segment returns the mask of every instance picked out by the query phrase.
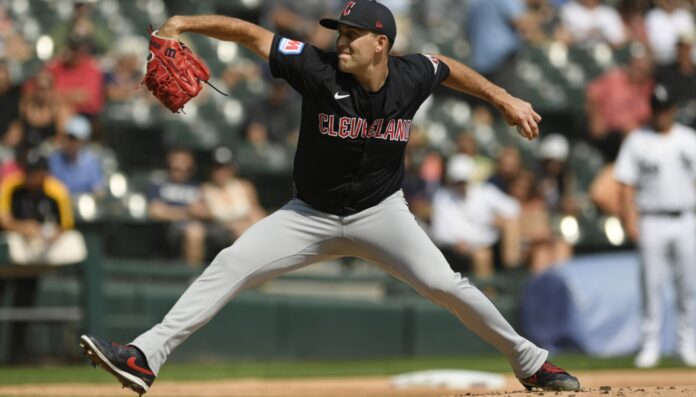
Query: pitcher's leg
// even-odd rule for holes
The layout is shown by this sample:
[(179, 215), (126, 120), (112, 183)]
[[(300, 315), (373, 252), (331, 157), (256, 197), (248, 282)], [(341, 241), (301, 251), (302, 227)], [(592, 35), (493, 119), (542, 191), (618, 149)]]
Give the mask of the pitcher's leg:
[(374, 207), (346, 219), (345, 236), (355, 241), (360, 248), (360, 255), (385, 267), (390, 273), (394, 273), (414, 287), (419, 293), (448, 309), (466, 326), (490, 344), (507, 356), (515, 373), (518, 378), (527, 378), (539, 370), (548, 356), (548, 352), (538, 347), (518, 334), (500, 313), (490, 300), (466, 279), (453, 272), (442, 254), (416, 222), (402, 198), (397, 195)]
[(281, 209), (253, 226), (231, 246), (220, 252), (210, 265), (188, 288), (160, 323), (134, 340), (131, 344), (139, 348), (145, 355), (152, 371), (156, 374), (172, 351), (195, 331), (212, 319), (214, 315), (235, 296), (244, 290), (276, 276), (311, 263), (333, 257), (323, 252), (322, 244), (337, 236), (340, 229), (336, 220), (329, 217), (311, 216), (302, 212), (308, 208), (292, 202)]

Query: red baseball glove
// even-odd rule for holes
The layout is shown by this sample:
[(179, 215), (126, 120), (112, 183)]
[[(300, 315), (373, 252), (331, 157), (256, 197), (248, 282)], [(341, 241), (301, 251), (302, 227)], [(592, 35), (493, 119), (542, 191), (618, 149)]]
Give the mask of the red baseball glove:
[(157, 36), (157, 31), (153, 31), (150, 37), (147, 69), (143, 81), (156, 98), (174, 113), (179, 112), (187, 102), (197, 95), (202, 89), (201, 81), (207, 82), (210, 77), (210, 72), (206, 64), (184, 44), (175, 40)]

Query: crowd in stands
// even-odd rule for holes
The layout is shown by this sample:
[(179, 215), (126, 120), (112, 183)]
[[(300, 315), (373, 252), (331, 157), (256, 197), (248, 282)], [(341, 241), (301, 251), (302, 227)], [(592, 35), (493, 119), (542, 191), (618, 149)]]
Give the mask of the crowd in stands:
[(148, 189), (148, 214), (152, 220), (169, 222), (166, 234), (165, 249), (171, 254), (183, 256), (187, 263), (198, 266), (222, 249), (229, 245), (249, 227), (266, 214), (259, 204), (254, 186), (244, 179), (238, 178), (230, 149), (222, 147), (214, 152), (213, 162), (208, 180), (201, 185), (194, 178), (196, 163), (193, 155), (188, 149), (174, 148), (167, 153), (167, 172), (164, 177), (155, 181)]
[[(397, 17), (399, 31), (393, 53), (424, 52), (449, 52), (513, 94), (530, 99), (530, 81), (523, 76), (530, 65), (525, 55), (535, 48), (551, 55), (551, 64), (566, 65), (569, 51), (593, 54), (601, 70), (568, 81), (581, 81), (582, 99), (570, 104), (581, 110), (580, 118), (568, 117), (565, 130), (542, 130), (544, 137), (537, 143), (527, 145), (511, 136), (500, 140), (501, 120), (494, 108), (478, 99), (458, 96), (446, 90), (439, 91), (414, 122), (405, 160), (408, 167), (403, 187), (412, 210), (457, 270), (487, 278), (496, 270), (521, 265), (538, 273), (573, 256), (573, 243), (558, 231), (561, 217), (580, 215), (588, 186), (580, 186), (569, 163), (574, 147), (582, 143), (602, 156), (602, 165), (610, 168), (623, 138), (650, 118), (649, 96), (656, 81), (680, 93), (680, 121), (696, 126), (695, 7), (691, 1), (669, 0), (384, 0)], [(14, 2), (0, 0), (0, 182), (30, 171), (29, 156), (40, 155), (50, 174), (73, 198), (88, 194), (98, 201), (111, 196), (109, 180), (117, 168), (132, 169), (122, 157), (116, 167), (105, 163), (100, 154), (124, 142), (105, 139), (113, 128), (129, 128), (112, 121), (128, 119), (136, 126), (150, 121), (150, 129), (184, 125), (184, 133), (199, 139), (194, 143), (165, 134), (163, 153), (149, 153), (152, 158), (166, 159), (166, 170), (149, 170), (148, 183), (139, 188), (147, 200), (147, 218), (168, 224), (162, 254), (180, 257), (193, 266), (202, 264), (266, 213), (253, 183), (241, 177), (255, 167), (288, 173), (300, 124), (299, 96), (283, 82), (273, 80), (267, 67), (242, 49), (182, 36), (211, 63), (215, 78), (232, 97), (225, 98), (206, 91), (185, 108), (186, 115), (168, 115), (140, 86), (147, 44), (146, 26), (130, 26), (123, 20), (138, 18), (111, 0), (76, 2), (67, 11), (55, 2), (36, 0), (23, 9)], [(335, 33), (318, 26), (320, 16), (338, 14), (344, 3), (336, 0), (268, 0), (252, 6), (220, 1), (189, 5), (176, 1), (150, 0), (138, 2), (138, 11), (155, 26), (174, 13), (236, 11), (276, 32), (331, 50)], [(600, 212), (614, 213), (611, 172), (602, 170), (589, 192)], [(54, 8), (53, 25), (32, 30), (31, 18)], [(449, 106), (458, 126), (433, 121)]]

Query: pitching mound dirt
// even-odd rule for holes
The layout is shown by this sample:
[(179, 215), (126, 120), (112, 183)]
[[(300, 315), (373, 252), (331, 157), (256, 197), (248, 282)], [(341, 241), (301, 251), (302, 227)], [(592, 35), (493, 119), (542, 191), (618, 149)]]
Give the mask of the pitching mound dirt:
[[(525, 397), (529, 396), (590, 397), (689, 397), (696, 396), (696, 370), (679, 369), (646, 371), (640, 370), (604, 371), (577, 373), (583, 387), (580, 392), (525, 392), (514, 378), (508, 377), (506, 387), (502, 390), (491, 391), (479, 390), (453, 390), (429, 388), (394, 389), (388, 377), (297, 379), (250, 379), (201, 382), (174, 382), (168, 381), (156, 382), (146, 397), (169, 396), (173, 397), (192, 396), (269, 397), (449, 397), (475, 396), (479, 397), (496, 396)], [(43, 397), (92, 396), (98, 397), (115, 396), (134, 396), (134, 393), (126, 389), (119, 389), (120, 385), (115, 380), (113, 384), (60, 384), (0, 386), (0, 396), (39, 396)]]

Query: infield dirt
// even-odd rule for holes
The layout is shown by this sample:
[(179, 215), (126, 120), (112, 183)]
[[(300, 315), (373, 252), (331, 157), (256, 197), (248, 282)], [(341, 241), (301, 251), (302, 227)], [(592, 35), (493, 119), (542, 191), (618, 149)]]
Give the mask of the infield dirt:
[[(689, 397), (696, 396), (696, 370), (681, 369), (649, 370), (622, 370), (577, 372), (583, 388), (580, 392), (526, 392), (512, 376), (508, 378), (506, 387), (502, 390), (489, 391), (472, 389), (468, 390), (455, 390), (427, 388), (417, 388), (399, 389), (393, 387), (388, 377), (307, 378), (299, 379), (246, 379), (232, 380), (177, 382), (168, 381), (156, 382), (147, 397), (167, 396), (176, 397), (190, 396), (269, 397), (450, 397), (475, 396), (479, 397), (496, 396), (525, 397), (529, 396), (590, 397)], [(99, 397), (114, 396), (136, 396), (132, 391), (122, 389), (116, 381), (112, 384), (56, 384), (0, 386), (0, 396), (39, 396), (44, 397), (91, 396)]]

